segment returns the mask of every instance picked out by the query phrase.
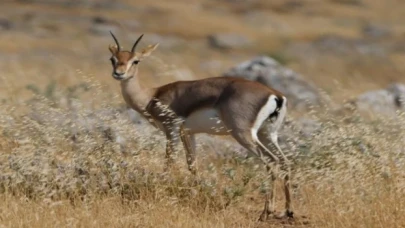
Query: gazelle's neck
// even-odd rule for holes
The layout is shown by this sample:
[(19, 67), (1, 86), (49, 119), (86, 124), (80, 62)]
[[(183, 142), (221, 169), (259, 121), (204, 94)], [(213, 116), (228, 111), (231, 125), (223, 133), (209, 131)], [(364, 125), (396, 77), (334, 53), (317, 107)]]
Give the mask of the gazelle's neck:
[(146, 106), (149, 102), (151, 99), (154, 90), (150, 88), (146, 88), (140, 83), (139, 78), (137, 71), (132, 75), (132, 76), (125, 80), (121, 81), (121, 90), (123, 97), (127, 104), (129, 106), (139, 112), (143, 112)]

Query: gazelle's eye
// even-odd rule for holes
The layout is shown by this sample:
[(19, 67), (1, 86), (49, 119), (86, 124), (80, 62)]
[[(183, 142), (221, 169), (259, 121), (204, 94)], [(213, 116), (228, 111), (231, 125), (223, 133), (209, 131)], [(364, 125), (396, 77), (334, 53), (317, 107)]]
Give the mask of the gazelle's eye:
[(141, 61), (138, 60), (136, 60), (132, 62), (134, 63), (132, 64), (137, 64)]
[(114, 64), (115, 66), (115, 59), (114, 58), (110, 58), (110, 60), (113, 66)]

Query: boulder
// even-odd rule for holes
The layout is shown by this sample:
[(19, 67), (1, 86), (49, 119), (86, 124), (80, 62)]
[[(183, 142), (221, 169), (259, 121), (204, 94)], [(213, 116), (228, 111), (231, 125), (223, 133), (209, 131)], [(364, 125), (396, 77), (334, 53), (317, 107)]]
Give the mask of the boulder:
[(392, 31), (386, 26), (374, 24), (366, 24), (366, 25), (362, 27), (362, 32), (364, 37), (365, 36), (367, 38), (377, 39), (386, 38), (392, 36)]
[(311, 138), (313, 134), (319, 133), (322, 127), (322, 125), (319, 121), (312, 119), (303, 117), (296, 120), (296, 126), (299, 130), (298, 132), (303, 139), (307, 139)]
[(9, 20), (5, 18), (0, 18), (0, 31), (5, 30), (9, 30), (13, 28), (13, 23)]
[(210, 46), (214, 48), (228, 50), (226, 49), (243, 48), (248, 46), (252, 43), (251, 42), (248, 38), (239, 34), (231, 33), (221, 33), (217, 34), (213, 34), (208, 36), (208, 41)]
[(114, 143), (124, 150), (129, 140), (131, 140), (131, 135), (127, 133), (127, 127), (132, 126), (142, 128), (146, 133), (146, 129), (152, 130), (152, 125), (150, 128), (146, 127), (146, 121), (136, 112), (131, 109), (122, 107), (114, 108), (86, 109), (82, 107), (78, 108), (72, 108), (63, 112), (51, 109), (47, 109), (40, 103), (35, 103), (26, 117), (45, 128), (58, 129), (66, 136), (71, 139), (74, 143), (79, 144), (86, 143), (86, 137), (100, 137), (106, 142), (110, 142)]
[(387, 47), (377, 42), (373, 42), (372, 40), (354, 38), (350, 38), (332, 34), (328, 34), (320, 37), (313, 42), (312, 43), (312, 48), (319, 52), (328, 54), (347, 55), (357, 54), (364, 55), (380, 56), (384, 56), (388, 50), (387, 51)]
[(390, 115), (394, 116), (397, 110), (405, 110), (405, 85), (403, 84), (396, 83), (390, 85), (385, 89), (370, 91), (362, 94), (357, 97), (353, 102), (355, 106), (359, 111), (363, 111), (376, 114)]
[(311, 83), (306, 80), (300, 75), (292, 70), (285, 67), (280, 64), (275, 60), (266, 56), (259, 56), (251, 60), (243, 62), (224, 73), (223, 76), (227, 77), (232, 76), (245, 78), (249, 80), (256, 81), (282, 92), (287, 98), (291, 107), (298, 110), (304, 110), (310, 106), (308, 105), (317, 105), (321, 103), (321, 97), (316, 87)]
[(129, 10), (131, 9), (130, 5), (126, 4), (125, 5), (122, 1), (112, 0), (106, 0), (88, 1), (56, 0), (18, 0), (19, 2), (35, 4), (50, 5), (55, 5), (63, 7), (68, 7), (77, 8), (82, 7), (98, 9), (107, 9), (111, 10), (112, 9)]
[(345, 4), (355, 6), (365, 6), (365, 3), (361, 0), (330, 0), (333, 2), (340, 4)]
[(387, 91), (388, 91), (394, 95), (394, 101), (397, 107), (405, 110), (405, 84), (395, 83), (388, 85)]
[(106, 35), (110, 36), (110, 31), (117, 34), (120, 29), (117, 23), (115, 23), (115, 22), (103, 17), (94, 17), (92, 21), (92, 24), (89, 30), (92, 34), (97, 35)]
[(386, 114), (394, 114), (395, 112), (396, 106), (394, 101), (395, 99), (393, 94), (386, 90), (382, 89), (380, 90), (370, 91), (362, 94), (356, 98), (356, 106), (359, 110), (366, 111), (376, 112)]

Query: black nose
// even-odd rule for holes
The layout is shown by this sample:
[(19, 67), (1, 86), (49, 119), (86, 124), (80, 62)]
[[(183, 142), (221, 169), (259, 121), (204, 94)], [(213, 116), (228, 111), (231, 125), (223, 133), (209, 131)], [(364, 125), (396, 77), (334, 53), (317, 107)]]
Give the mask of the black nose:
[(125, 73), (118, 73), (114, 72), (112, 76), (114, 76), (112, 77), (118, 80), (124, 79), (123, 78)]
[(126, 73), (124, 72), (125, 73), (120, 73), (114, 72), (114, 75), (119, 77), (124, 75)]

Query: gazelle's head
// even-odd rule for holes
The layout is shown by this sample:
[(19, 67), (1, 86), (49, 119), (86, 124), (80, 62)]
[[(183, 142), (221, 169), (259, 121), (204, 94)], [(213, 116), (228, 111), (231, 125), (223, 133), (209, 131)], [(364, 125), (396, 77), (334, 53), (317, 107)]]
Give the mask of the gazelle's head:
[(124, 80), (129, 78), (133, 76), (137, 73), (137, 69), (138, 65), (144, 57), (148, 56), (157, 48), (158, 44), (150, 45), (139, 52), (135, 51), (137, 45), (140, 41), (143, 36), (143, 34), (138, 38), (132, 47), (131, 51), (127, 51), (121, 50), (120, 46), (118, 41), (112, 32), (110, 32), (114, 40), (116, 45), (109, 45), (109, 49), (112, 54), (111, 58), (110, 58), (113, 68), (112, 76), (118, 80)]

